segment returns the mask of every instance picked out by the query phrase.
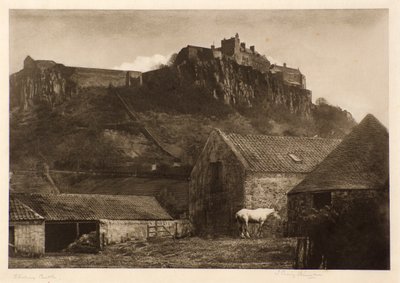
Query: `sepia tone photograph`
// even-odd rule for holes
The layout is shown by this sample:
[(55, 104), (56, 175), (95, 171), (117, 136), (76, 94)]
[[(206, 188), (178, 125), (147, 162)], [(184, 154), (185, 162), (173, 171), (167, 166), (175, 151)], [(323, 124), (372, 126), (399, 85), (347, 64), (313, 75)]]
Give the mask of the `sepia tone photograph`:
[(390, 270), (389, 95), (389, 9), (277, 10), (53, 10), (15, 9), (9, 11), (9, 118), (8, 269), (91, 268), (125, 268), (323, 270)]

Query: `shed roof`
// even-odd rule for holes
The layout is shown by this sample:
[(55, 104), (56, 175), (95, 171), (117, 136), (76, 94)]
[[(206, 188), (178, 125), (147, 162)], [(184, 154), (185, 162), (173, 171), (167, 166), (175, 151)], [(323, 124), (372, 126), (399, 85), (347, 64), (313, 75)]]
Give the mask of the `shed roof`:
[(323, 162), (299, 184), (290, 191), (289, 194), (304, 192), (346, 189), (383, 189), (387, 187), (389, 175), (389, 136), (386, 128), (372, 115), (368, 114), (352, 132), (345, 137), (339, 146), (335, 150), (331, 152)]
[(154, 197), (146, 196), (108, 195), (84, 194), (15, 194), (15, 198), (23, 203), (39, 214), (43, 216), (46, 221), (89, 220), (97, 220), (101, 219), (116, 220), (171, 220), (172, 218), (160, 205)]
[(39, 220), (43, 220), (44, 218), (40, 215), (27, 206), (23, 204), (23, 203), (16, 199), (11, 195), (10, 194), (9, 203), (9, 221), (22, 221)]
[(220, 134), (248, 171), (259, 172), (299, 173), (306, 173), (310, 172), (342, 141), (338, 139), (312, 138), (308, 137), (271, 136), (261, 135), (250, 135), (226, 134), (219, 130)]

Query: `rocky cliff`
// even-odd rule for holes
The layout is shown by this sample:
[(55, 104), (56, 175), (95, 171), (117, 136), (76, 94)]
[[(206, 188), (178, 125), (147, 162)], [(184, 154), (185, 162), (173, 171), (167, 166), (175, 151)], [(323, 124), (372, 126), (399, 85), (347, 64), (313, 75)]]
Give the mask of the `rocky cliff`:
[(201, 60), (197, 58), (186, 59), (178, 54), (177, 60), (174, 65), (177, 69), (178, 77), (181, 81), (188, 81), (204, 88), (211, 92), (215, 99), (221, 100), (226, 104), (230, 105), (237, 109), (265, 107), (272, 108), (280, 108), (284, 111), (303, 117), (310, 118), (312, 105), (311, 96), (311, 91), (303, 88), (285, 83), (281, 76), (267, 72), (263, 73), (251, 67), (237, 64), (234, 60), (209, 57), (205, 60)]
[(25, 110), (36, 103), (43, 102), (51, 106), (62, 103), (67, 99), (72, 97), (77, 91), (77, 86), (70, 78), (73, 72), (73, 68), (69, 68), (51, 61), (34, 61), (29, 55), (24, 62), (24, 69), (10, 76), (10, 108), (19, 107)]
[(59, 105), (77, 95), (82, 88), (95, 87), (108, 87), (110, 84), (114, 86), (125, 86), (128, 77), (139, 77), (141, 72), (98, 69), (88, 68), (70, 67), (48, 60), (33, 60), (29, 55), (24, 61), (24, 67), (20, 72), (10, 75), (10, 103), (11, 108), (17, 107), (26, 110), (33, 105), (43, 103), (53, 108), (57, 105)]

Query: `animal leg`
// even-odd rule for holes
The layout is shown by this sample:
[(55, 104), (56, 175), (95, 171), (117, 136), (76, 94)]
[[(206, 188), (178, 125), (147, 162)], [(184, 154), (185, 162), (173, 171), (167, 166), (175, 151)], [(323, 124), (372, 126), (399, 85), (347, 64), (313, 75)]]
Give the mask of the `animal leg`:
[(263, 224), (264, 224), (264, 221), (262, 221), (259, 223), (258, 232), (258, 237), (261, 237)]
[(240, 237), (243, 238), (245, 238), (244, 231), (244, 227), (243, 223), (240, 223), (240, 228), (239, 229), (240, 233)]
[(245, 234), (247, 238), (251, 238), (248, 230), (248, 220), (246, 220), (245, 223), (245, 228), (246, 234)]
[(239, 234), (240, 238), (245, 238), (244, 232), (243, 221), (241, 221), (237, 216), (236, 220), (237, 219), (238, 228), (239, 230)]

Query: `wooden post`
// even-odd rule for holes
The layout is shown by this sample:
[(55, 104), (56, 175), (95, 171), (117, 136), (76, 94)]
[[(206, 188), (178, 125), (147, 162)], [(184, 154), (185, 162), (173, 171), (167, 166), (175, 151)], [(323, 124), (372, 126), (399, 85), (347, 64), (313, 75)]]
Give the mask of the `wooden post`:
[(300, 269), (307, 268), (308, 266), (308, 259), (310, 255), (310, 244), (307, 237), (299, 237), (297, 240), (296, 253), (296, 257), (295, 261), (294, 268)]
[(76, 225), (76, 240), (80, 239), (79, 238), (79, 222), (77, 222)]

